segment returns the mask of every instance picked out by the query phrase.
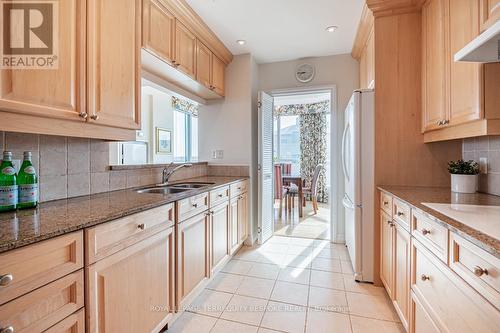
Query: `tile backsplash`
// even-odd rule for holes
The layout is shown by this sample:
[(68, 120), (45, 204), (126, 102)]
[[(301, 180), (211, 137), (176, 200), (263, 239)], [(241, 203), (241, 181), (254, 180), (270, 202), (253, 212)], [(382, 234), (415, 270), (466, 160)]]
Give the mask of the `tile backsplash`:
[[(152, 166), (147, 168), (124, 170), (109, 170), (109, 142), (102, 140), (8, 132), (0, 132), (0, 149), (12, 151), (14, 159), (22, 160), (24, 150), (33, 152), (32, 160), (39, 176), (40, 196), (40, 202), (128, 188), (153, 184), (161, 182), (161, 177), (163, 166)], [(181, 169), (172, 176), (171, 180), (176, 180), (208, 175), (208, 168), (207, 163), (199, 163), (190, 168)]]
[(481, 158), (487, 158), (488, 162), (488, 174), (480, 174), (479, 187), (480, 192), (482, 192), (496, 195), (500, 195), (500, 136), (487, 136), (483, 137), (463, 139), (463, 151), (462, 155), (464, 160), (473, 160), (479, 163)]

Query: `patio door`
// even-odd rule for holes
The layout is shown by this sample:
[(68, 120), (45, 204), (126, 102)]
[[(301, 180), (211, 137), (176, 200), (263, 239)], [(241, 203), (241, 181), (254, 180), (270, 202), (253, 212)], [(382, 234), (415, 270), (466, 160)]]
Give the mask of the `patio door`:
[(259, 107), (258, 113), (259, 117), (259, 133), (258, 137), (259, 143), (258, 168), (258, 191), (259, 195), (258, 206), (258, 242), (261, 244), (268, 240), (274, 233), (273, 209), (274, 198), (273, 165), (273, 110), (274, 104), (273, 97), (263, 92), (260, 92), (258, 105)]

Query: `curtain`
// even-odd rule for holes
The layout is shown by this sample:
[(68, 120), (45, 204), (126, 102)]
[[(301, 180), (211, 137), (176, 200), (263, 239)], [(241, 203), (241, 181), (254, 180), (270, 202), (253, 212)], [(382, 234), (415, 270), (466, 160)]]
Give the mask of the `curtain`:
[[(315, 169), (318, 164), (326, 165), (327, 155), (327, 126), (326, 113), (322, 112), (320, 113), (301, 113), (299, 118), (301, 159), (300, 161), (301, 175), (306, 182), (305, 186), (307, 187), (311, 186), (312, 179)], [(326, 175), (325, 168), (322, 168), (318, 181), (318, 202), (327, 202), (328, 198), (328, 193), (326, 187)]]
[(174, 96), (172, 96), (172, 105), (175, 110), (197, 117), (198, 115), (198, 104), (197, 104), (185, 99), (181, 99)]

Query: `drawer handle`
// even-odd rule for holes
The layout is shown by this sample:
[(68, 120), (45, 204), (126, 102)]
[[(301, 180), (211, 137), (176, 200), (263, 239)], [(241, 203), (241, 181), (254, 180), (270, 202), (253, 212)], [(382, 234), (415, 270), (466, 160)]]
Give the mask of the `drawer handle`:
[(488, 270), (486, 269), (484, 269), (478, 266), (475, 266), (474, 269), (474, 274), (479, 277), (481, 277), (483, 275), (488, 275)]
[(430, 280), (430, 277), (423, 274), (421, 276), (421, 280), (423, 281)]
[(390, 203), (388, 201), (384, 201), (383, 204), (385, 206), (386, 206)]
[(223, 194), (218, 194), (218, 197), (222, 198), (223, 196)]
[(197, 205), (199, 204), (195, 203), (191, 205), (193, 206), (192, 207), (196, 208), (199, 206)]
[(7, 326), (9, 327), (1, 328), (0, 329), (0, 333), (14, 333), (14, 329), (13, 326)]
[(403, 216), (406, 215), (402, 212), (398, 211), (397, 214), (397, 216)]
[(143, 230), (145, 229), (145, 225), (146, 224), (142, 223), (137, 225), (138, 229)]
[(241, 187), (237, 187), (238, 190), (241, 190)]
[(431, 234), (431, 231), (426, 229), (422, 229), (422, 233), (425, 237), (425, 235)]
[(13, 275), (11, 274), (0, 275), (0, 286), (6, 286), (10, 284), (13, 280)]

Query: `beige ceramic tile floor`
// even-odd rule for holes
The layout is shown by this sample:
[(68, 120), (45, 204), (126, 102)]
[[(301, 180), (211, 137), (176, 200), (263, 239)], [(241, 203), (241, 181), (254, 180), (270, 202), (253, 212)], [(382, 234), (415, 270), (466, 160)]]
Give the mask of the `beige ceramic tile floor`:
[(287, 236), (320, 239), (330, 239), (330, 205), (326, 203), (319, 203), (319, 209), (315, 215), (314, 213), (311, 202), (307, 201), (302, 218), (299, 217), (297, 203), (297, 199), (295, 199), (295, 208), (289, 213), (283, 208), (281, 218), (279, 215), (279, 201), (275, 201), (274, 210), (274, 227), (275, 235), (282, 236)]
[(383, 289), (369, 284), (361, 284), (354, 281), (348, 255), (344, 246), (321, 240), (275, 236), (264, 245), (254, 248), (244, 247), (235, 256), (213, 279), (207, 287), (170, 328), (167, 332), (172, 333), (273, 333), (281, 332), (298, 333), (348, 332), (353, 333), (402, 333), (403, 329), (389, 299)]

